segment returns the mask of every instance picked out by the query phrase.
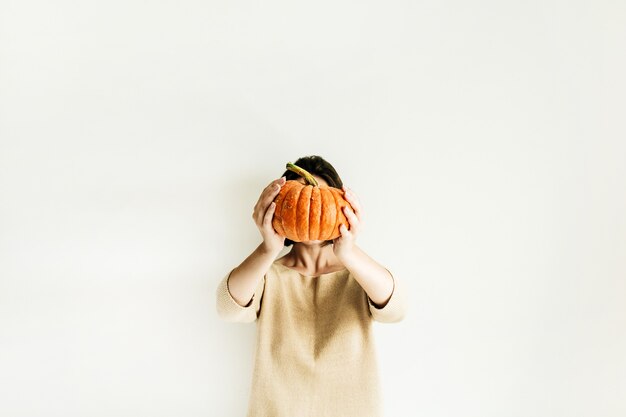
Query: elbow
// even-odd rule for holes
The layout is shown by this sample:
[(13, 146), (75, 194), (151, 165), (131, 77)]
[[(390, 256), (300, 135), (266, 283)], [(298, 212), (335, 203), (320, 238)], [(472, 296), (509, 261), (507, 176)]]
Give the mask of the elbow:
[(407, 313), (407, 304), (404, 289), (402, 285), (394, 276), (390, 274), (393, 280), (393, 287), (390, 298), (387, 301), (382, 307), (376, 307), (368, 296), (369, 307), (372, 317), (376, 321), (386, 323), (395, 323), (404, 320)]

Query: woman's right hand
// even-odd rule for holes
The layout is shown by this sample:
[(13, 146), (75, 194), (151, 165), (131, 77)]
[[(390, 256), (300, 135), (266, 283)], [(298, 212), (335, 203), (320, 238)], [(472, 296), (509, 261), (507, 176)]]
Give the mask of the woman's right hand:
[(275, 230), (272, 225), (273, 216), (275, 211), (275, 204), (273, 201), (286, 181), (284, 176), (271, 182), (262, 192), (254, 208), (252, 216), (257, 227), (262, 235), (263, 241), (263, 245), (268, 251), (272, 251), (278, 253), (284, 246), (284, 237), (279, 235)]

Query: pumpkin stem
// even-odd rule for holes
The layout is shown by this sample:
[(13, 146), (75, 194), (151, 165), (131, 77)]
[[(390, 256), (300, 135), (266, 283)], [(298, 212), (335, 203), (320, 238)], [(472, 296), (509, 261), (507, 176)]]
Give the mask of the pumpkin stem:
[(318, 186), (318, 182), (316, 180), (309, 172), (298, 166), (290, 162), (289, 161), (286, 165), (287, 169), (296, 173), (305, 179), (305, 180), (309, 185)]

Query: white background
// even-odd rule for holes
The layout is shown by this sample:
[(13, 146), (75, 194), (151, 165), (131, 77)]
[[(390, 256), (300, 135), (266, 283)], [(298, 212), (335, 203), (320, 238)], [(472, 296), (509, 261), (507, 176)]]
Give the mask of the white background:
[(190, 1), (1, 1), (0, 7), (0, 416), (244, 416), (249, 394), (255, 325), (221, 322), (215, 313), (215, 288), (220, 279), (254, 249), (261, 238), (249, 215), (263, 186), (283, 173), (285, 162), (316, 153), (330, 161), (362, 200), (367, 218), (358, 244), (408, 283), (411, 303), (408, 317), (399, 324), (374, 324), (387, 416), (474, 417), (626, 416), (626, 125), (626, 4), (621, 1), (400, 1), (396, 2)]

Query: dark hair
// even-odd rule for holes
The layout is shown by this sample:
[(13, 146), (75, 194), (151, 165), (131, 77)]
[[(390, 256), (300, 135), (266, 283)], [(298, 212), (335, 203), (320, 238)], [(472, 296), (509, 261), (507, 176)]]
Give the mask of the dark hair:
[[(325, 180), (328, 185), (329, 186), (341, 189), (344, 184), (335, 169), (330, 163), (320, 156), (314, 155), (301, 157), (293, 163), (312, 174), (320, 177)], [(296, 173), (287, 169), (282, 175), (286, 177), (286, 180), (296, 180), (301, 177)], [(294, 243), (292, 240), (285, 238), (284, 246), (289, 246)], [(327, 240), (321, 245), (324, 246), (332, 244), (332, 240)]]

